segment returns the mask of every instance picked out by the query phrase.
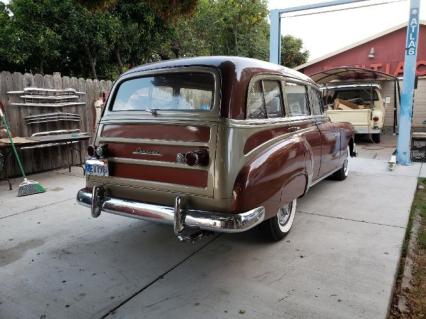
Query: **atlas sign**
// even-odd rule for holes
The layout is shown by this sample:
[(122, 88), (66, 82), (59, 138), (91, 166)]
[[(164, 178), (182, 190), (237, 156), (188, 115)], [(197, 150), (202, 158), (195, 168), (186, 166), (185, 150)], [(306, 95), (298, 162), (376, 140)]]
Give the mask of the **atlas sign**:
[(419, 9), (415, 8), (411, 10), (409, 22), (408, 26), (407, 45), (406, 44), (407, 55), (416, 55), (418, 35), (419, 22), (418, 17), (419, 19)]

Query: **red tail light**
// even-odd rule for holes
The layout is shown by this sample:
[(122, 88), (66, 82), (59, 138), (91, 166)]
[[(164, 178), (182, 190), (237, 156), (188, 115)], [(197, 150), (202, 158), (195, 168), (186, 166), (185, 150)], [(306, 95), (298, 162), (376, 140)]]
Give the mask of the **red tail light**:
[(90, 144), (87, 148), (87, 152), (90, 157), (95, 157), (96, 153), (96, 149), (95, 146), (91, 145)]
[(89, 145), (87, 149), (87, 152), (90, 157), (103, 158), (106, 156), (107, 150), (107, 144), (102, 144), (98, 146), (90, 145)]
[(208, 151), (206, 150), (196, 150), (198, 151), (191, 152), (187, 152), (185, 155), (185, 163), (190, 166), (198, 165), (203, 166), (207, 166), (209, 162), (209, 158)]

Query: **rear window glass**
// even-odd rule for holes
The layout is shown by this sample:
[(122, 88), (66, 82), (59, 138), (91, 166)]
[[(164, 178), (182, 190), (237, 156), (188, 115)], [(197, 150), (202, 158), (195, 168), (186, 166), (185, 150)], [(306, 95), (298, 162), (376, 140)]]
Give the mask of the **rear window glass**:
[(178, 73), (162, 74), (131, 79), (121, 83), (116, 94), (112, 107), (112, 111), (144, 111), (159, 110), (182, 111), (210, 111), (213, 105), (214, 83), (214, 77), (211, 73), (195, 72), (188, 72), (186, 73)]
[(333, 99), (339, 98), (340, 99), (347, 100), (360, 105), (367, 103), (365, 102), (377, 101), (378, 99), (378, 95), (376, 91), (369, 88), (366, 88), (362, 89), (355, 89), (339, 90), (335, 92)]

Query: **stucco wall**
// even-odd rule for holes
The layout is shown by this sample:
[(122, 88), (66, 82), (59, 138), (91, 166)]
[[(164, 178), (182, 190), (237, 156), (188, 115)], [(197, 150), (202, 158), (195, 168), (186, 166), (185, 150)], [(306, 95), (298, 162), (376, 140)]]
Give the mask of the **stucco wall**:
[[(298, 70), (308, 75), (311, 75), (326, 69), (342, 66), (354, 66), (370, 68), (374, 69), (397, 76), (401, 76), (402, 74), (405, 51), (406, 27), (395, 31), (373, 40), (313, 64)], [(418, 53), (418, 76), (426, 76), (426, 46), (424, 42), (419, 44)], [(426, 26), (421, 24), (419, 39), (426, 39)], [(367, 58), (372, 47), (375, 51), (375, 58)], [(328, 45), (325, 41), (324, 45)]]

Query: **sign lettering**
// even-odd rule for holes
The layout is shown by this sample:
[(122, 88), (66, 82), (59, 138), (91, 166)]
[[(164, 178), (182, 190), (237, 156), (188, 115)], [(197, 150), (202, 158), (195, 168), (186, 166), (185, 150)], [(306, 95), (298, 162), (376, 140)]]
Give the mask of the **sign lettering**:
[[(403, 75), (404, 61), (398, 61), (400, 62), (388, 63), (373, 63), (368, 65), (364, 64), (360, 65), (348, 65), (351, 66), (371, 69), (375, 71), (379, 71), (396, 76), (397, 77)], [(426, 76), (426, 60), (418, 60), (416, 66), (416, 74), (419, 76)], [(325, 70), (340, 66), (327, 66), (321, 69)]]
[(408, 29), (407, 46), (406, 44), (407, 55), (414, 55), (416, 54), (417, 46), (417, 31), (419, 27), (419, 20), (418, 22), (419, 13), (417, 9), (413, 9), (410, 14), (410, 17)]

